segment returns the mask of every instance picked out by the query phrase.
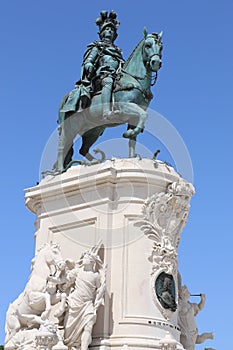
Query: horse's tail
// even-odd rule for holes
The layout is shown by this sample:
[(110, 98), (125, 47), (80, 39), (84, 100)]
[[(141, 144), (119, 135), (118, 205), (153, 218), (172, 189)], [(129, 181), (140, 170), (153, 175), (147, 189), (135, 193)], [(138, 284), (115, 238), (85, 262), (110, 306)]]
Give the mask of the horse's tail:
[(91, 129), (86, 132), (82, 135), (82, 145), (79, 151), (80, 154), (85, 157), (87, 153), (88, 153), (90, 148), (103, 133), (105, 129), (105, 126), (98, 126), (96, 127)]

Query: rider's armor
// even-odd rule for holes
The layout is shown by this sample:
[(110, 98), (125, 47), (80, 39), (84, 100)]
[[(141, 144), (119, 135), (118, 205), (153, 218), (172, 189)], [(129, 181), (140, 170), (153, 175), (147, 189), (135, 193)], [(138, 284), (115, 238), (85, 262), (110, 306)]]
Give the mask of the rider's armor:
[[(113, 44), (109, 44), (102, 41), (99, 42), (95, 41), (87, 47), (87, 49), (84, 55), (83, 63), (82, 76), (82, 80), (86, 81), (91, 81), (92, 88), (92, 92), (95, 93), (101, 91), (104, 84), (103, 79), (107, 77), (111, 77), (114, 81), (118, 69), (124, 62), (121, 51), (118, 47)], [(88, 75), (88, 67), (93, 66), (93, 71)]]
[[(89, 106), (91, 101), (92, 96), (99, 92), (101, 93), (101, 100), (103, 108), (103, 116), (106, 117), (112, 114), (110, 105), (114, 81), (117, 75), (118, 70), (124, 62), (121, 50), (113, 43), (117, 36), (117, 27), (120, 23), (116, 19), (117, 15), (113, 10), (108, 15), (107, 11), (101, 11), (101, 17), (97, 18), (96, 23), (99, 27), (99, 31), (100, 41), (95, 41), (88, 46), (84, 54), (81, 72), (81, 79), (75, 84), (75, 89), (71, 91), (60, 109), (59, 119), (60, 121), (65, 118), (62, 113), (72, 112), (81, 108), (85, 108)], [(108, 34), (111, 29), (112, 33)]]

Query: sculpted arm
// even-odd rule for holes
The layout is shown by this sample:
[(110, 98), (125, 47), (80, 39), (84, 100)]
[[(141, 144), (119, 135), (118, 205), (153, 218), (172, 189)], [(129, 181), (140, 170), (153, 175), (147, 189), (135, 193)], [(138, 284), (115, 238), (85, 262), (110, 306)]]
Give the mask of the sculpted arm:
[(83, 63), (83, 76), (85, 76), (90, 80), (92, 79), (95, 73), (95, 63), (99, 54), (98, 49), (96, 46), (91, 47), (93, 48), (87, 49), (87, 50), (84, 56)]
[(204, 294), (200, 294), (201, 300), (199, 304), (198, 303), (198, 307), (199, 311), (203, 309), (206, 301), (206, 295)]
[(205, 304), (206, 298), (205, 294), (200, 294), (201, 299), (200, 303), (196, 304), (198, 303), (189, 303), (192, 305), (194, 312), (194, 316), (196, 316), (200, 310), (201, 311), (203, 309)]
[(65, 276), (61, 278), (57, 278), (52, 277), (52, 281), (54, 282), (56, 281), (58, 285), (63, 285), (63, 291), (65, 290), (67, 292), (69, 291), (71, 287), (74, 287), (75, 282), (77, 275), (77, 270), (78, 269), (74, 268), (69, 271), (67, 271)]
[(67, 282), (67, 279), (64, 277), (48, 276), (48, 281), (55, 283), (59, 285), (59, 284), (63, 284), (63, 283)]
[(101, 276), (99, 273), (97, 280), (97, 289), (96, 296), (94, 304), (94, 308), (96, 312), (97, 310), (102, 303), (103, 305), (103, 301), (106, 285), (106, 268), (105, 266), (101, 274)]

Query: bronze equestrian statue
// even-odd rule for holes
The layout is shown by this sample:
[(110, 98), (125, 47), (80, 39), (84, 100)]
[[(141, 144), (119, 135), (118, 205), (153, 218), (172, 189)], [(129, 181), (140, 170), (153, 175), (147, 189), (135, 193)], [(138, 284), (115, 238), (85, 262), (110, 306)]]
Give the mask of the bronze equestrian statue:
[[(112, 127), (127, 123), (129, 127), (122, 137), (129, 138), (129, 157), (135, 157), (136, 136), (143, 130), (147, 115), (146, 110), (153, 96), (150, 88), (156, 81), (157, 73), (161, 66), (162, 45), (161, 34), (153, 33), (149, 35), (144, 28), (144, 37), (133, 51), (127, 61), (124, 61), (121, 50), (113, 43), (117, 37), (117, 28), (120, 24), (114, 11), (102, 11), (96, 21), (99, 31), (100, 41), (95, 41), (88, 46), (84, 54), (81, 72), (81, 79), (75, 84), (75, 88), (63, 98), (59, 110), (59, 140), (57, 161), (55, 165), (55, 172), (65, 171), (71, 164), (73, 152), (73, 141), (77, 134), (81, 135), (83, 142), (79, 152), (91, 162), (94, 158), (89, 152), (90, 148), (104, 131), (106, 127)], [(151, 75), (155, 71), (155, 78)]]

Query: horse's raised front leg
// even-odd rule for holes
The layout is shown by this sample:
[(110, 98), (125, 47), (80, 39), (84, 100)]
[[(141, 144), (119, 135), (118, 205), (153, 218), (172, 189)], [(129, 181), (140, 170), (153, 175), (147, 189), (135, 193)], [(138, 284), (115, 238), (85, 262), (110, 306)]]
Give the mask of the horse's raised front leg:
[[(143, 129), (147, 118), (148, 116), (146, 111), (141, 108), (141, 107), (134, 103), (125, 103), (121, 108), (121, 112), (125, 114), (129, 115), (130, 120), (135, 119), (136, 117), (137, 122), (133, 124), (136, 127), (132, 128), (129, 128), (123, 135), (123, 137), (132, 139), (138, 135)], [(132, 124), (129, 120), (129, 124)]]

